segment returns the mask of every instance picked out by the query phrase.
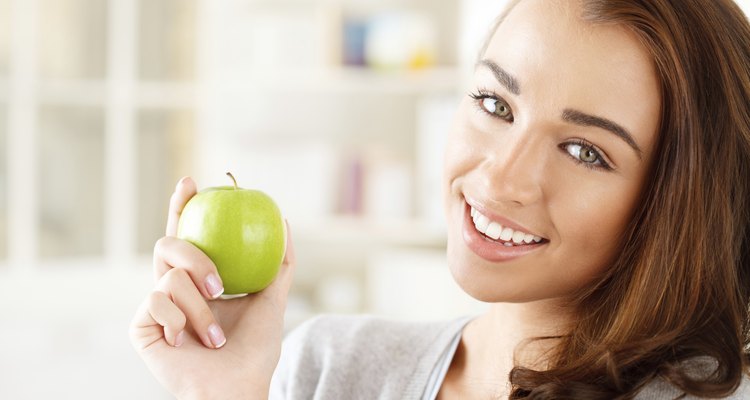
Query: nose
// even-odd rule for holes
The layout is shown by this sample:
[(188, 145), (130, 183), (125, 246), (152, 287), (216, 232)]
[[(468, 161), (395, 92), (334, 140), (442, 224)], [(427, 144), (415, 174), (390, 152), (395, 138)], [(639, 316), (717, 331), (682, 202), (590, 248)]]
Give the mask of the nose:
[(517, 132), (516, 134), (508, 135), (501, 148), (495, 147), (488, 149), (486, 157), (480, 168), (482, 184), (493, 199), (507, 206), (528, 206), (540, 200), (543, 193), (542, 186), (545, 161), (545, 153), (540, 142), (524, 132)]

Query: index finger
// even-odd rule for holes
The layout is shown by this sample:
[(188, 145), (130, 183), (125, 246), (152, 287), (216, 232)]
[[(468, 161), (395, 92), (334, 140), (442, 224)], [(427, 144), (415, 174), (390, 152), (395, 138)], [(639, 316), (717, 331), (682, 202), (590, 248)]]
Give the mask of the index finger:
[(196, 194), (197, 191), (195, 182), (189, 177), (183, 177), (177, 184), (175, 190), (170, 199), (166, 231), (166, 236), (176, 236), (179, 218), (185, 205), (192, 196)]

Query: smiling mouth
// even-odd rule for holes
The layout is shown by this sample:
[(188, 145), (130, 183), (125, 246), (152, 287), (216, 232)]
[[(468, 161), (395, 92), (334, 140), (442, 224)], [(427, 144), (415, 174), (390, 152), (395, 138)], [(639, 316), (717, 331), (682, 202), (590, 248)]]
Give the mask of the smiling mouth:
[(475, 228), (485, 239), (502, 245), (508, 247), (532, 246), (544, 243), (546, 239), (532, 233), (526, 232), (519, 230), (515, 230), (509, 227), (505, 227), (501, 224), (488, 218), (473, 207), (467, 204), (470, 209), (471, 217)]

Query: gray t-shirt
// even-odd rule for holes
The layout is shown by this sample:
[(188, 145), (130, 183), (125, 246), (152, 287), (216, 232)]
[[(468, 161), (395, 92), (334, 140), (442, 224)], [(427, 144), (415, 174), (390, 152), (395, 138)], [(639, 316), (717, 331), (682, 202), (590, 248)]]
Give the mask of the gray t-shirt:
[[(271, 383), (270, 398), (274, 400), (327, 399), (376, 399), (385, 400), (396, 399), (433, 400), (438, 392), (459, 341), (463, 328), (473, 317), (464, 317), (448, 321), (432, 322), (410, 322), (392, 321), (370, 316), (340, 316), (329, 315), (316, 317), (306, 322), (290, 333), (284, 341), (280, 360)], [(646, 386), (637, 396), (636, 400), (657, 400), (678, 398), (681, 392), (664, 381), (657, 380)], [(740, 387), (729, 399), (750, 399), (750, 380), (746, 376)], [(687, 396), (682, 399), (695, 399), (695, 397)]]

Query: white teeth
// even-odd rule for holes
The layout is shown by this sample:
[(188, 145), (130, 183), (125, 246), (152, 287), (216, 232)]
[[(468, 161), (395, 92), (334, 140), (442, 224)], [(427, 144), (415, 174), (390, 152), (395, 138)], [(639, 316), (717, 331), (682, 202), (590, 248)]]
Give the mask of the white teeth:
[(483, 233), (485, 233), (490, 222), (488, 218), (486, 216), (479, 214), (476, 218), (475, 225), (477, 229), (478, 230)]
[(511, 239), (513, 235), (514, 231), (511, 228), (507, 227), (505, 228), (504, 228), (500, 235), (500, 239), (504, 241), (507, 241)]
[(471, 216), (477, 230), (494, 240), (500, 240), (504, 242), (503, 245), (508, 246), (527, 244), (532, 242), (541, 243), (542, 237), (520, 231), (515, 231), (511, 228), (507, 227), (502, 227), (499, 223), (492, 221), (472, 207), (470, 208)]
[(497, 240), (499, 237), (502, 230), (503, 229), (501, 225), (494, 221), (489, 224), (485, 233), (485, 235), (486, 235), (495, 240)]
[(522, 243), (525, 236), (525, 233), (524, 233), (520, 231), (514, 231), (512, 238), (513, 242), (517, 244), (521, 244)]

